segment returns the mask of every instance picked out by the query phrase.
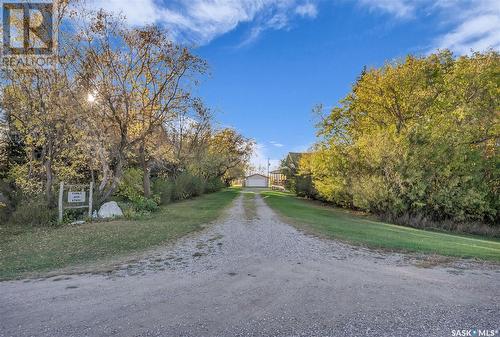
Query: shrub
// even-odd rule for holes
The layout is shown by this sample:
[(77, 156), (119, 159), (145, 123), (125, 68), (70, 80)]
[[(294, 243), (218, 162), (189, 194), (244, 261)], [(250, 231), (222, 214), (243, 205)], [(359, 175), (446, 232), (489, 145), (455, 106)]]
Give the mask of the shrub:
[(217, 178), (212, 178), (214, 179), (209, 179), (209, 180), (205, 182), (205, 193), (213, 193), (218, 191), (225, 187), (225, 185), (223, 181), (221, 179)]
[(12, 201), (10, 199), (10, 195), (12, 191), (7, 183), (1, 180), (0, 181), (0, 223), (5, 223), (7, 220), (12, 211), (13, 207)]
[(159, 205), (165, 205), (175, 201), (187, 199), (202, 195), (204, 193), (210, 193), (215, 192), (224, 187), (223, 181), (218, 178), (214, 178), (207, 181), (200, 177), (192, 174), (188, 172), (184, 172), (175, 178), (155, 178), (152, 185), (153, 198), (146, 198), (142, 196), (142, 191), (137, 188), (141, 183), (142, 175), (141, 170), (129, 169), (126, 178), (120, 186), (120, 192), (116, 194), (124, 200), (131, 202), (125, 205), (124, 213), (126, 217), (131, 218), (139, 217), (147, 213), (155, 212), (159, 209)]
[(48, 226), (57, 225), (57, 209), (48, 207), (45, 201), (41, 200), (35, 200), (31, 201), (25, 200), (19, 203), (15, 211), (11, 215), (9, 223), (13, 225), (20, 226), (30, 226), (35, 227)]
[(131, 201), (123, 202), (119, 202), (120, 209), (121, 208), (125, 218), (133, 220), (139, 220), (144, 218), (159, 210), (159, 206), (160, 200), (159, 196), (155, 196), (152, 198), (147, 198), (140, 196)]
[(85, 220), (88, 216), (88, 211), (85, 207), (85, 209), (81, 208), (83, 209), (66, 209), (64, 210), (63, 223), (69, 223), (80, 220)]
[(459, 222), (452, 220), (434, 220), (427, 216), (420, 213), (413, 214), (407, 213), (400, 215), (394, 215), (385, 213), (378, 216), (383, 221), (400, 225), (421, 229), (428, 229), (440, 231), (446, 231), (486, 236), (493, 237), (500, 237), (500, 228), (491, 226), (478, 222)]
[(182, 200), (198, 196), (204, 193), (212, 193), (218, 191), (224, 187), (224, 183), (221, 179), (217, 178), (210, 179), (207, 181), (195, 175), (185, 172), (173, 179), (161, 178), (157, 178), (153, 184), (153, 193), (159, 196), (159, 202), (164, 205), (176, 200)]
[(170, 203), (173, 199), (173, 195), (175, 187), (175, 186), (173, 182), (163, 178), (157, 178), (153, 183), (152, 189), (154, 194), (159, 196), (159, 198), (160, 204), (165, 205)]
[(144, 195), (143, 184), (143, 171), (137, 168), (129, 168), (125, 170), (125, 171), (116, 193), (116, 197), (117, 196), (123, 199), (132, 201)]
[(295, 178), (295, 191), (298, 196), (303, 197), (312, 198), (316, 198), (316, 192), (313, 185), (312, 178), (310, 175), (297, 175)]
[(121, 208), (125, 218), (131, 220), (140, 220), (144, 218), (144, 214), (142, 214), (136, 211), (132, 204), (123, 203), (119, 203), (120, 208)]
[[(10, 212), (9, 211), (8, 205), (7, 203), (0, 200), (0, 223), (4, 223), (6, 222)], [(1, 196), (0, 194), (0, 198), (1, 200)]]
[(148, 198), (142, 197), (144, 196), (140, 196), (136, 198), (135, 197), (132, 201), (135, 211), (139, 212), (140, 213), (148, 213), (155, 212), (159, 210), (159, 197)]
[(205, 189), (205, 184), (204, 180), (187, 172), (184, 172), (177, 177), (174, 182), (173, 200), (181, 200), (191, 198), (203, 194)]

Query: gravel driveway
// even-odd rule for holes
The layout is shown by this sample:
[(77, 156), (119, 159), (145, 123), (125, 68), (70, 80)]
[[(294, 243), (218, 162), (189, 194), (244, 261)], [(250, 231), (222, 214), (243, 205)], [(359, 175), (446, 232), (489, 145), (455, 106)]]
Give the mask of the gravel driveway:
[(119, 265), (108, 273), (60, 276), (44, 279), (0, 282), (0, 336), (290, 336), (452, 336), (452, 330), (477, 328), (491, 330), (500, 329), (500, 267), (459, 262), (452, 265), (421, 269), (412, 262), (414, 258), (392, 253), (375, 252), (309, 236), (284, 223), (257, 196), (257, 219), (246, 219), (241, 196), (235, 202), (225, 217), (202, 232), (183, 239), (134, 262)]

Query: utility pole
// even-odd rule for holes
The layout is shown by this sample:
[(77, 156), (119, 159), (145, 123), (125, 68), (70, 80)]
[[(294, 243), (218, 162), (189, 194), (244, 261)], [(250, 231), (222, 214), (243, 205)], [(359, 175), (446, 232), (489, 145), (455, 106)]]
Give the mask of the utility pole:
[(269, 188), (271, 183), (270, 178), (270, 159), (268, 156), (268, 160), (267, 171), (268, 186)]

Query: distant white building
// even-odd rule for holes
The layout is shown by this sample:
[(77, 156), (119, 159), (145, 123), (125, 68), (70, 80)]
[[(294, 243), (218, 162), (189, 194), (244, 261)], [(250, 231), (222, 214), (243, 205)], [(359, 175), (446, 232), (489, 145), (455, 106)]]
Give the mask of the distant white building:
[(269, 180), (267, 176), (260, 174), (253, 174), (251, 175), (246, 177), (244, 182), (244, 186), (247, 187), (259, 187), (264, 188), (269, 187)]

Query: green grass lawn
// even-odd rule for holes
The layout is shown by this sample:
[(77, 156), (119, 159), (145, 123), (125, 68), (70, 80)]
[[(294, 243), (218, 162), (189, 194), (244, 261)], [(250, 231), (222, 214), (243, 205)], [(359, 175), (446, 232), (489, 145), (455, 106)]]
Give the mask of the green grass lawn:
[(412, 228), (394, 225), (374, 220), (367, 217), (355, 215), (348, 211), (324, 206), (317, 203), (297, 198), (290, 194), (270, 191), (261, 193), (267, 204), (290, 222), (303, 230), (319, 235), (366, 246), (376, 248), (438, 254), (438, 255), (489, 260), (500, 262), (500, 240), (467, 235), (459, 235), (430, 231), (420, 230)]
[(14, 235), (3, 236), (0, 240), (0, 279), (9, 279), (46, 272), (61, 268), (92, 262), (102, 261), (106, 259), (143, 251), (161, 244), (178, 238), (191, 232), (201, 229), (203, 224), (215, 220), (238, 194), (240, 190), (234, 189), (227, 189), (220, 192), (202, 196), (195, 199), (176, 203), (163, 207), (149, 218), (143, 220), (131, 221), (121, 220), (96, 223), (90, 223), (79, 226), (66, 226), (58, 228), (51, 228), (31, 230)]

